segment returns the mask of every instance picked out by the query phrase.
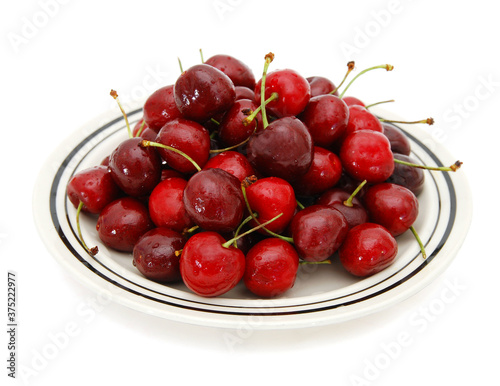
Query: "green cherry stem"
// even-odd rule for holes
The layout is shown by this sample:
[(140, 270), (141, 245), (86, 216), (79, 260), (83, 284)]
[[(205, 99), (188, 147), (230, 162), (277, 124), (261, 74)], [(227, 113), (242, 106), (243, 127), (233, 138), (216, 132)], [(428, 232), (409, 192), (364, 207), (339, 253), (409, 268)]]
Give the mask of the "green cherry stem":
[(193, 164), (193, 166), (198, 170), (196, 171), (200, 171), (202, 170), (198, 164), (189, 156), (185, 153), (180, 150), (167, 145), (162, 144), (157, 142), (154, 142), (146, 140), (142, 140), (140, 143), (141, 148), (142, 147), (150, 147), (148, 146), (163, 148), (169, 150), (170, 150), (184, 157)]
[(181, 73), (185, 72), (184, 71), (183, 68), (182, 63), (179, 57), (177, 58), (178, 60), (178, 62)]
[(373, 103), (364, 107), (367, 109), (368, 109), (374, 106), (387, 103), (395, 102), (395, 100), (393, 99), (389, 100), (381, 101), (374, 103)]
[(208, 152), (211, 154), (216, 154), (231, 150), (243, 145), (249, 141), (250, 140), (250, 136), (243, 141), (239, 143), (229, 147), (222, 149), (212, 149)]
[(347, 78), (351, 71), (353, 71), (355, 67), (355, 62), (353, 61), (351, 61), (347, 63), (348, 69), (343, 79), (339, 85), (333, 90), (328, 94), (333, 94), (338, 91), (338, 90), (343, 84)]
[(391, 123), (412, 124), (425, 124), (432, 125), (434, 124), (434, 120), (432, 117), (421, 120), (413, 121), (403, 121), (384, 119), (382, 118), (378, 119), (382, 122)]
[(252, 217), (252, 215), (250, 215), (245, 219), (244, 219), (238, 227), (235, 232), (235, 238), (233, 242), (233, 246), (237, 248), (237, 238), (236, 238), (239, 234), (244, 225), (246, 224), (253, 219), (253, 216), (257, 216), (258, 215), (254, 213)]
[(367, 180), (365, 180), (361, 182), (348, 199), (343, 202), (344, 205), (350, 207), (354, 206), (353, 205), (352, 202), (354, 198), (357, 194), (363, 187), (367, 182)]
[(265, 57), (265, 62), (261, 83), (261, 107), (263, 123), (264, 130), (268, 126), (268, 122), (265, 105), (266, 107), (265, 100), (265, 85), (267, 73), (270, 64), (273, 60), (274, 58), (274, 54), (270, 52)]
[(221, 245), (226, 248), (227, 248), (234, 242), (240, 238), (245, 236), (261, 228), (263, 228), (267, 225), (283, 215), (283, 213), (281, 213), (276, 216), (270, 220), (267, 221), (241, 234), (234, 238), (227, 241), (227, 242)]
[(300, 261), (299, 264), (302, 265), (317, 265), (332, 264), (331, 260), (329, 259), (325, 259), (327, 260), (319, 261)]
[(426, 253), (425, 248), (418, 234), (413, 226), (410, 226), (410, 229), (418, 243), (420, 247), (421, 252), (424, 259), (428, 258)]
[(204, 60), (203, 51), (200, 47), (199, 51), (202, 65), (205, 61)]
[(397, 163), (408, 166), (422, 169), (438, 171), (449, 172), (455, 172), (460, 168), (463, 163), (464, 162), (458, 161), (448, 167), (435, 167), (424, 165), (417, 164), (397, 159), (394, 159), (394, 162)]
[(112, 90), (111, 89), (110, 94), (116, 101), (124, 117), (128, 133), (130, 139), (131, 138), (133, 137), (131, 128), (130, 127), (127, 115), (124, 110), (120, 102), (118, 97), (118, 93), (114, 90)]
[(369, 71), (377, 69), (384, 69), (387, 71), (392, 71), (395, 67), (389, 64), (382, 64), (384, 65), (380, 65), (368, 68), (362, 71), (353, 78), (346, 87), (339, 97), (342, 98), (345, 94), (346, 92), (355, 80), (360, 76)]
[(80, 201), (78, 207), (77, 206), (76, 219), (77, 231), (78, 235), (83, 247), (91, 256), (95, 256), (98, 252), (98, 247), (96, 246), (92, 248), (89, 248), (85, 242), (81, 231), (80, 222), (80, 214), (84, 204), (82, 203), (84, 202)]
[(140, 135), (141, 135), (144, 128), (146, 124), (145, 120), (143, 120), (140, 127), (135, 136), (136, 137), (140, 137)]
[[(243, 120), (243, 124), (246, 126), (251, 123), (262, 109), (262, 105), (258, 105), (260, 106), (256, 109), (249, 115)], [(279, 96), (277, 92), (273, 92), (269, 98), (264, 101), (264, 106), (265, 106), (272, 101), (278, 98), (278, 96)]]

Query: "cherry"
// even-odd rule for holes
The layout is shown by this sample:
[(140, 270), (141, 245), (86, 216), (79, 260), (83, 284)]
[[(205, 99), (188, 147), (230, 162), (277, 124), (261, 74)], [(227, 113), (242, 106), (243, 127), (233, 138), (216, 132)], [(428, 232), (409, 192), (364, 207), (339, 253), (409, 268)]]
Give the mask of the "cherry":
[(340, 156), (341, 162), (345, 170), (353, 177), (360, 181), (366, 180), (370, 183), (377, 183), (385, 181), (392, 173), (394, 169), (394, 160), (389, 141), (381, 132), (370, 130), (360, 130), (352, 133), (346, 137), (342, 144), (340, 151)]
[(304, 174), (309, 170), (313, 160), (313, 144), (311, 136), (305, 125), (297, 117), (285, 117), (274, 121), (263, 130), (259, 132), (254, 133), (250, 138), (247, 145), (247, 158), (255, 169), (265, 176), (274, 176), (282, 178), (288, 181), (292, 181)]
[(77, 173), (72, 177), (67, 186), (67, 194), (70, 201), (76, 209), (82, 202), (82, 211), (96, 214), (100, 213), (105, 206), (116, 199), (121, 195), (121, 191), (114, 181), (106, 166), (101, 165), (88, 168)]
[(311, 97), (311, 92), (309, 82), (296, 71), (288, 69), (278, 70), (269, 73), (262, 79), (258, 81), (254, 91), (256, 103), (261, 103), (261, 88), (263, 80), (265, 80), (265, 88), (264, 99), (270, 98), (273, 93), (278, 93), (278, 98), (270, 102), (266, 107), (272, 114), (278, 117), (286, 117), (295, 116), (301, 113), (307, 105)]
[(206, 230), (220, 232), (229, 232), (234, 230), (240, 223), (243, 217), (244, 209), (244, 200), (240, 182), (237, 177), (221, 169), (215, 168), (200, 171), (192, 176), (189, 180), (184, 190), (183, 202), (188, 214), (197, 225)]
[(174, 178), (168, 178), (160, 182), (153, 190), (148, 201), (148, 205), (150, 216), (154, 224), (158, 227), (165, 227), (181, 233), (185, 228), (191, 228), (194, 224), (188, 215), (184, 206), (183, 199), (184, 189), (188, 182), (181, 178), (172, 177)]
[(122, 197), (108, 204), (101, 212), (97, 220), (96, 229), (101, 240), (106, 246), (119, 251), (128, 252), (132, 252), (134, 246), (141, 236), (155, 227), (150, 218), (147, 207), (140, 200), (130, 197)]
[(278, 234), (283, 232), (293, 217), (297, 204), (293, 187), (286, 181), (278, 177), (268, 177), (257, 180), (247, 187), (243, 186), (247, 204), (249, 208), (247, 208), (250, 213), (257, 213), (257, 219), (258, 223), (254, 220), (250, 221), (254, 226), (264, 222), (268, 221), (281, 213), (281, 217), (275, 220), (263, 229), (258, 230), (259, 233), (266, 234), (267, 230)]
[(369, 276), (379, 272), (391, 265), (397, 256), (398, 249), (398, 245), (394, 237), (381, 225), (372, 223), (364, 223), (353, 228), (349, 231), (344, 241), (339, 249), (339, 254), (340, 262), (347, 271), (356, 276), (363, 277)]
[(147, 126), (149, 125), (145, 124), (145, 123), (143, 119), (141, 119), (135, 126), (132, 132), (132, 136), (135, 137), (140, 137), (147, 140), (151, 140), (152, 141), (156, 139), (157, 134), (158, 133)]
[(351, 133), (355, 131), (364, 130), (371, 130), (383, 133), (383, 128), (382, 124), (376, 116), (363, 106), (358, 105), (349, 106), (349, 116), (348, 123), (346, 129), (344, 133), (344, 138)]
[(220, 123), (218, 130), (218, 137), (225, 146), (232, 146), (237, 145), (248, 139), (254, 131), (262, 130), (262, 114), (259, 112), (254, 120), (248, 124), (244, 121), (247, 116), (258, 108), (258, 106), (254, 101), (247, 99), (242, 99), (236, 101), (230, 109), (229, 109)]
[(346, 104), (346, 105), (350, 107), (350, 106), (357, 105), (365, 107), (365, 104), (359, 99), (355, 97), (351, 96), (345, 96), (341, 98)]
[(363, 198), (364, 205), (368, 212), (370, 221), (382, 225), (395, 237), (402, 234), (412, 226), (418, 216), (419, 204), (417, 199), (413, 193), (408, 189), (402, 186), (390, 183), (380, 183), (369, 188), (366, 192)]
[[(208, 161), (210, 148), (210, 134), (202, 125), (196, 122), (182, 118), (178, 118), (165, 124), (157, 135), (156, 142), (182, 151), (185, 154), (179, 154), (171, 150), (159, 147), (158, 152), (171, 168), (185, 174), (194, 173), (197, 169), (193, 162), (201, 168)], [(185, 155), (188, 155), (191, 159), (190, 161)]]
[(306, 261), (318, 262), (326, 260), (336, 252), (344, 240), (349, 229), (348, 222), (342, 213), (336, 209), (325, 205), (312, 205), (300, 211), (294, 216), (291, 224), (292, 236), (294, 241), (294, 245), (302, 259)]
[(214, 55), (205, 61), (205, 64), (210, 65), (218, 69), (227, 75), (231, 79), (235, 86), (245, 87), (252, 89), (255, 87), (256, 81), (252, 71), (246, 64), (235, 58), (231, 56), (227, 55)]
[(313, 76), (305, 79), (309, 82), (311, 91), (311, 98), (316, 96), (329, 94), (334, 93), (332, 95), (338, 96), (339, 94), (333, 82), (327, 78), (320, 76)]
[(143, 108), (143, 117), (148, 127), (157, 133), (168, 121), (181, 117), (181, 114), (174, 100), (174, 85), (168, 85), (158, 89), (149, 96), (146, 101)]
[(299, 256), (293, 247), (286, 241), (276, 238), (269, 238), (261, 241), (251, 248), (246, 257), (246, 265), (243, 278), (246, 288), (259, 297), (270, 298), (278, 296), (284, 293), (293, 287), (296, 279), (299, 263)]
[[(395, 167), (393, 172), (391, 176), (385, 181), (387, 182), (397, 184), (405, 187), (412, 191), (417, 197), (423, 190), (425, 181), (425, 177), (423, 169), (398, 163), (395, 163)], [(394, 153), (394, 159), (403, 161), (415, 164), (417, 162), (410, 157), (402, 154)]]
[(180, 259), (180, 270), (182, 278), (186, 286), (195, 293), (201, 296), (208, 297), (213, 297), (221, 295), (235, 287), (238, 282), (242, 279), (245, 269), (245, 257), (242, 251), (232, 245), (224, 246), (226, 240), (218, 233), (210, 231), (204, 231), (191, 236), (184, 246)]
[(230, 78), (221, 71), (211, 65), (203, 64), (197, 64), (182, 73), (175, 83), (174, 88), (174, 97), (176, 105), (184, 118), (200, 122), (206, 121), (215, 115), (228, 109), (234, 103), (236, 95), (234, 85)]
[(124, 141), (111, 153), (109, 161), (109, 169), (114, 180), (119, 187), (128, 195), (135, 197), (147, 196), (160, 181), (162, 168), (161, 159), (155, 149), (151, 148), (145, 148), (139, 145), (144, 140), (140, 137), (134, 137)]
[(405, 133), (401, 129), (394, 125), (389, 123), (382, 123), (383, 131), (384, 135), (389, 139), (393, 153), (397, 153), (409, 156), (411, 152), (411, 145), (409, 140)]
[(325, 205), (338, 210), (343, 214), (348, 224), (349, 228), (352, 228), (356, 226), (369, 221), (368, 213), (362, 203), (358, 198), (354, 197), (351, 202), (352, 206), (348, 206), (343, 203), (351, 197), (351, 193), (339, 188), (332, 188), (321, 195), (316, 201), (316, 205)]
[(253, 90), (253, 87), (251, 88), (240, 86), (235, 86), (235, 90), (236, 96), (235, 100), (246, 99), (255, 100), (255, 94)]
[(186, 241), (182, 235), (168, 228), (158, 227), (147, 232), (138, 240), (133, 249), (133, 263), (142, 274), (147, 278), (156, 282), (165, 283), (169, 283), (181, 281), (181, 277), (179, 265), (179, 257), (174, 253), (182, 249)]
[(203, 169), (204, 170), (211, 168), (218, 168), (224, 170), (238, 178), (241, 183), (245, 178), (252, 176), (255, 173), (253, 168), (245, 156), (238, 152), (234, 151), (225, 151), (218, 154), (209, 160), (205, 165)]
[(349, 109), (343, 100), (334, 95), (327, 94), (318, 96), (312, 98), (300, 117), (308, 129), (315, 145), (328, 148), (337, 140), (343, 136), (349, 120)]
[(334, 153), (319, 146), (315, 146), (314, 149), (313, 161), (308, 171), (293, 182), (293, 186), (296, 194), (300, 196), (314, 196), (322, 193), (335, 186), (340, 179), (342, 172), (342, 166), (339, 157)]

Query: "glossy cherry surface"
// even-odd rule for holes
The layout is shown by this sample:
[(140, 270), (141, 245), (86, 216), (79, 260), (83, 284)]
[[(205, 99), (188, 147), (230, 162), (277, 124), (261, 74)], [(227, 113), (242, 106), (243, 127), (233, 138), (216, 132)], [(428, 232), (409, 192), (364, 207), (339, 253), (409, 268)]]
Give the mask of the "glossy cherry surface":
[[(337, 90), (336, 87), (333, 82), (327, 78), (322, 76), (313, 76), (305, 79), (309, 82), (311, 90), (311, 98), (319, 95), (323, 95), (330, 94), (333, 90)], [(335, 91), (332, 95), (338, 96), (339, 95), (338, 91)]]
[(182, 117), (174, 99), (174, 85), (168, 85), (158, 89), (149, 96), (146, 101), (143, 108), (143, 116), (146, 123), (149, 128), (156, 132), (158, 132), (165, 123), (176, 118)]
[(210, 159), (205, 165), (203, 169), (218, 168), (224, 170), (238, 178), (240, 182), (246, 178), (256, 174), (253, 168), (245, 156), (238, 152), (234, 151), (226, 151), (216, 155)]
[(221, 54), (210, 57), (204, 62), (218, 69), (227, 75), (233, 82), (234, 86), (245, 87), (252, 89), (255, 87), (256, 82), (255, 77), (250, 67), (235, 57), (228, 55), (219, 55)]
[[(393, 172), (386, 182), (393, 183), (403, 186), (409, 189), (417, 196), (421, 193), (424, 187), (425, 181), (425, 175), (423, 169), (398, 163), (395, 163), (395, 167)], [(415, 164), (419, 163), (414, 159), (412, 157), (401, 154), (394, 153), (394, 158), (399, 160)]]
[(349, 228), (352, 228), (363, 223), (368, 222), (369, 219), (368, 214), (361, 201), (356, 196), (352, 200), (352, 206), (345, 205), (344, 202), (349, 199), (351, 193), (339, 188), (332, 188), (324, 193), (316, 200), (316, 204), (321, 205), (325, 205), (336, 209), (343, 214), (347, 221)]
[(254, 101), (247, 99), (243, 99), (241, 100), (237, 100), (224, 116), (218, 128), (218, 137), (224, 146), (233, 146), (241, 143), (250, 137), (255, 131), (262, 130), (262, 114), (259, 112), (254, 120), (246, 125), (244, 122), (245, 118), (252, 112), (258, 108), (258, 105)]
[(397, 153), (409, 156), (411, 152), (411, 143), (406, 135), (401, 129), (396, 126), (389, 123), (382, 123), (383, 131), (384, 135), (389, 139), (393, 153)]

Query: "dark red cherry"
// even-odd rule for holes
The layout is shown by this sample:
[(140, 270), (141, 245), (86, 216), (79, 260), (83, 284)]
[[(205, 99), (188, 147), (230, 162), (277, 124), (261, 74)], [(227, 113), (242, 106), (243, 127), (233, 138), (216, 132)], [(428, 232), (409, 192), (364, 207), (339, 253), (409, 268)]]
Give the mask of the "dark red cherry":
[[(272, 101), (266, 105), (266, 109), (273, 115), (280, 117), (286, 117), (295, 116), (301, 113), (307, 105), (311, 97), (311, 94), (309, 82), (296, 71), (288, 69), (273, 71), (267, 74), (265, 82), (265, 99), (268, 99), (275, 91), (278, 95), (278, 99)], [(261, 102), (261, 78), (258, 82), (255, 88), (255, 100), (259, 105)]]
[(175, 252), (181, 250), (184, 246), (186, 240), (181, 234), (170, 229), (166, 228), (154, 228), (143, 235), (134, 246), (133, 251), (133, 264), (145, 277), (156, 282), (165, 283), (169, 283), (181, 281), (179, 262), (180, 257), (176, 256)]
[[(425, 175), (423, 169), (398, 163), (395, 163), (395, 167), (393, 172), (391, 176), (385, 181), (387, 182), (397, 184), (405, 187), (410, 190), (417, 196), (421, 193), (424, 187), (425, 179)], [(394, 158), (403, 161), (415, 164), (418, 164), (418, 162), (412, 158), (408, 156), (401, 154), (394, 153)]]
[(184, 190), (183, 202), (187, 212), (194, 222), (202, 228), (209, 231), (224, 232), (231, 232), (239, 225), (243, 217), (244, 209), (244, 200), (240, 182), (237, 177), (221, 169), (215, 168), (199, 171), (190, 178)]
[(287, 117), (278, 119), (268, 125), (266, 129), (255, 133), (251, 136), (247, 146), (247, 157), (254, 168), (264, 176), (274, 176), (282, 178), (288, 181), (292, 181), (305, 174), (309, 169), (313, 160), (313, 144), (311, 136), (305, 125), (300, 120), (295, 117)]
[(252, 112), (258, 108), (258, 106), (254, 101), (247, 99), (243, 99), (235, 102), (231, 108), (229, 109), (220, 123), (218, 130), (218, 137), (224, 146), (233, 146), (241, 143), (250, 137), (251, 134), (258, 130), (262, 130), (262, 114), (259, 112), (254, 120), (246, 125), (244, 122), (245, 118)]
[(385, 181), (392, 173), (394, 169), (394, 160), (389, 141), (385, 135), (380, 132), (369, 130), (360, 130), (352, 133), (346, 137), (342, 144), (340, 151), (340, 156), (341, 162), (346, 172), (359, 181), (367, 180), (368, 183), (377, 183)]
[(140, 144), (143, 139), (140, 137), (134, 137), (124, 141), (111, 153), (109, 161), (109, 169), (114, 180), (119, 187), (128, 195), (135, 197), (141, 197), (146, 196), (150, 193), (160, 180), (161, 176), (162, 164), (161, 159), (155, 149), (142, 147)]
[(157, 131), (152, 130), (147, 124), (143, 125), (142, 126), (143, 120), (142, 118), (135, 126), (132, 133), (134, 138), (135, 137), (139, 136), (145, 140), (154, 141), (157, 135)]
[(315, 146), (312, 164), (308, 171), (293, 182), (293, 184), (296, 194), (300, 196), (314, 196), (322, 193), (335, 186), (339, 180), (342, 174), (342, 166), (339, 157), (334, 153), (319, 146)]
[(344, 138), (351, 133), (355, 131), (364, 130), (371, 130), (383, 133), (383, 128), (381, 123), (377, 117), (367, 109), (365, 107), (358, 105), (354, 105), (349, 107), (349, 116), (348, 123), (346, 129), (344, 133)]
[(395, 237), (403, 233), (411, 227), (417, 218), (419, 209), (419, 202), (413, 193), (408, 189), (399, 185), (388, 183), (382, 183), (373, 186), (368, 189), (363, 197), (364, 205), (370, 217), (370, 221), (382, 225)]
[(381, 225), (370, 223), (365, 223), (355, 227), (349, 231), (339, 251), (340, 262), (347, 271), (356, 276), (365, 277), (372, 275), (381, 271), (391, 265), (397, 256), (398, 249), (398, 245), (394, 237)]
[(83, 204), (82, 211), (96, 214), (100, 213), (105, 206), (116, 199), (121, 195), (121, 191), (116, 184), (106, 166), (101, 165), (88, 168), (77, 173), (72, 177), (67, 187), (67, 196), (76, 209), (82, 201)]
[(162, 87), (151, 94), (146, 101), (143, 108), (143, 113), (144, 119), (148, 127), (157, 133), (168, 121), (181, 117), (181, 113), (177, 107), (174, 98), (174, 85), (168, 85), (163, 87)]
[(345, 205), (344, 203), (352, 194), (339, 188), (333, 188), (324, 193), (316, 200), (316, 204), (321, 205), (325, 205), (336, 209), (343, 214), (347, 221), (349, 228), (352, 228), (369, 220), (368, 214), (361, 201), (356, 196), (352, 200), (352, 206)]
[(244, 63), (237, 59), (231, 56), (227, 55), (214, 55), (205, 61), (205, 63), (214, 67), (218, 69), (227, 75), (233, 82), (234, 86), (239, 86), (246, 87), (252, 89), (255, 87), (256, 81), (251, 68)]
[(200, 122), (204, 122), (219, 113), (229, 109), (234, 102), (236, 97), (234, 85), (230, 78), (221, 71), (211, 65), (203, 64), (197, 64), (183, 72), (177, 80), (174, 86), (174, 96), (176, 105), (184, 118)]
[(246, 99), (255, 100), (255, 94), (253, 90), (253, 87), (251, 88), (240, 86), (235, 86), (235, 90), (236, 96), (235, 100)]
[(349, 110), (347, 106), (341, 99), (336, 96), (327, 94), (311, 98), (309, 103), (300, 117), (305, 124), (311, 134), (313, 141), (315, 145), (327, 148), (331, 146), (334, 142), (343, 136), (347, 126), (349, 118)]
[[(277, 177), (266, 177), (258, 180), (246, 188), (246, 194), (249, 205), (253, 212), (257, 213), (259, 223), (263, 223), (268, 221), (280, 214), (283, 214), (278, 218), (264, 227), (275, 233), (282, 233), (286, 228), (293, 217), (297, 205), (294, 191), (292, 186), (286, 181)], [(254, 227), (258, 225), (253, 220), (249, 223)], [(264, 229), (260, 229), (256, 232), (267, 234)]]
[(266, 298), (270, 298), (278, 296), (284, 293), (293, 287), (296, 279), (299, 263), (299, 258), (297, 253), (293, 247), (287, 242), (277, 238), (269, 238), (261, 241), (251, 248), (246, 257), (246, 265), (243, 279), (246, 287), (253, 293), (260, 297)]
[[(334, 85), (332, 81), (327, 78), (320, 76), (314, 76), (306, 78), (310, 85), (311, 91), (311, 97), (322, 95), (330, 94), (334, 90), (336, 90), (336, 86)], [(338, 96), (339, 94), (337, 90), (332, 95)]]
[[(156, 142), (172, 147), (181, 151), (190, 157), (202, 168), (208, 160), (210, 149), (210, 135), (207, 129), (200, 124), (196, 122), (181, 118), (178, 118), (165, 124), (157, 135)], [(197, 169), (191, 162), (182, 155), (168, 149), (158, 148), (158, 152), (171, 168), (185, 174), (194, 173)]]
[(351, 96), (345, 96), (342, 98), (345, 103), (349, 106), (357, 105), (365, 107), (365, 104), (359, 99), (355, 97)]
[(326, 260), (336, 252), (344, 240), (349, 229), (347, 221), (342, 213), (336, 209), (325, 205), (312, 205), (300, 211), (294, 216), (291, 224), (292, 236), (295, 247), (303, 260), (317, 262)]
[(174, 178), (168, 178), (160, 182), (153, 190), (148, 201), (148, 206), (151, 219), (157, 227), (164, 227), (169, 228), (178, 232), (182, 232), (186, 228), (191, 228), (194, 224), (185, 209), (183, 199), (184, 189), (188, 181), (181, 178)]
[(409, 140), (405, 133), (401, 129), (396, 126), (389, 123), (382, 123), (383, 128), (383, 132), (389, 140), (391, 145), (391, 150), (395, 153), (403, 154), (409, 156), (411, 152), (411, 145)]
[(147, 207), (140, 200), (130, 197), (122, 197), (108, 204), (101, 212), (97, 220), (96, 229), (101, 240), (106, 246), (119, 251), (128, 252), (132, 252), (134, 246), (141, 236), (155, 227), (150, 218)]
[(221, 295), (235, 287), (238, 282), (242, 279), (245, 269), (245, 256), (240, 250), (231, 245), (227, 247), (223, 246), (226, 241), (219, 233), (206, 231), (198, 233), (192, 236), (186, 243), (182, 251), (180, 262), (180, 271), (184, 282), (188, 288), (198, 295), (206, 297), (213, 297)]
[(253, 168), (245, 156), (238, 152), (234, 151), (226, 151), (221, 153), (220, 153), (210, 159), (205, 165), (203, 169), (205, 170), (211, 168), (218, 168), (224, 170), (238, 178), (240, 182), (246, 178), (256, 174)]

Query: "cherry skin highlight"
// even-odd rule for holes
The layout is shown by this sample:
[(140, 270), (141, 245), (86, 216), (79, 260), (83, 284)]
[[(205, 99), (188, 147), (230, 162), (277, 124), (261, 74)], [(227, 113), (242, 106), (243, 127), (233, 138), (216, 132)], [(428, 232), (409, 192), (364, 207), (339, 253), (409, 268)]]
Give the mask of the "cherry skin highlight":
[(143, 108), (143, 115), (147, 126), (153, 131), (157, 132), (169, 121), (181, 117), (181, 114), (174, 100), (174, 85), (167, 85), (157, 90), (150, 95), (146, 101)]

